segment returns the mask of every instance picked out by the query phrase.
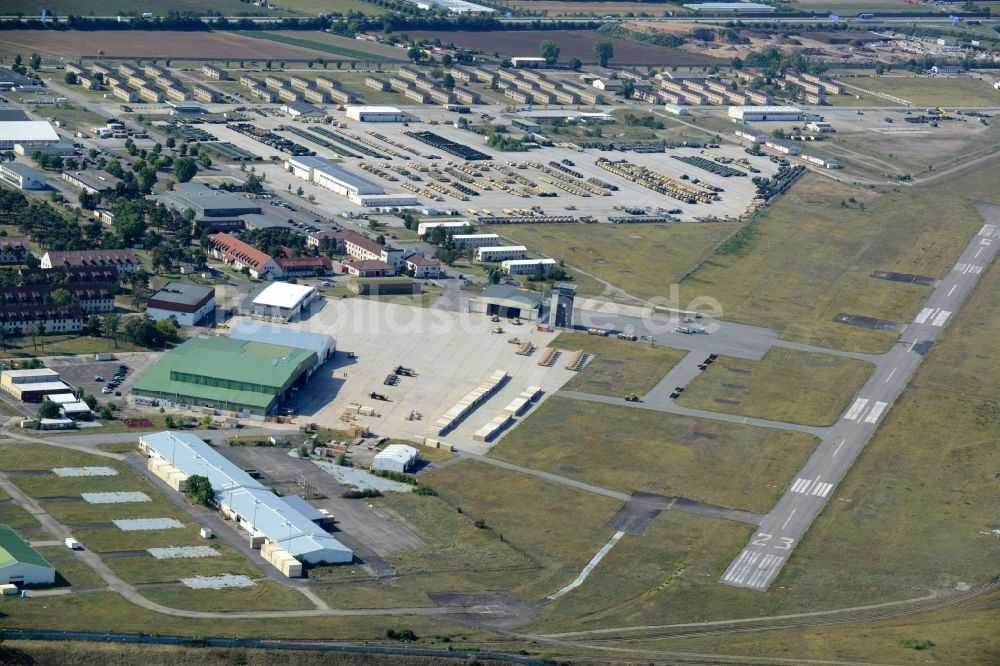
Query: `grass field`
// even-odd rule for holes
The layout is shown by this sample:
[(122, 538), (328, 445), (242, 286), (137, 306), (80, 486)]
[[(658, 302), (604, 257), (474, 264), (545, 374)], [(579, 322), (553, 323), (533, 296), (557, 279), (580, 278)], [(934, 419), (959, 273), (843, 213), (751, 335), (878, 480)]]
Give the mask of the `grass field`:
[(694, 223), (662, 225), (513, 225), (496, 232), (527, 247), (529, 251), (565, 261), (581, 293), (601, 294), (605, 286), (597, 280), (606, 281), (634, 296), (642, 298), (663, 297), (669, 295), (669, 287), (695, 266), (698, 259), (735, 231), (734, 225), (725, 223)]
[(205, 611), (250, 610), (293, 610), (314, 608), (313, 604), (300, 593), (270, 580), (258, 580), (254, 586), (249, 588), (228, 588), (220, 590), (195, 590), (185, 587), (143, 590), (142, 595), (149, 600), (174, 608)]
[(106, 117), (69, 103), (65, 103), (57, 105), (47, 106), (43, 112), (45, 116), (51, 116), (54, 120), (62, 122), (64, 126), (72, 130), (80, 130), (89, 132), (92, 127), (105, 125), (108, 121)]
[(237, 552), (216, 542), (211, 545), (223, 553), (219, 557), (185, 558), (158, 560), (150, 556), (118, 557), (106, 559), (106, 564), (125, 581), (131, 583), (143, 583), (172, 582), (184, 577), (199, 575), (207, 576), (225, 574), (247, 575), (252, 578), (260, 576), (260, 571)]
[(490, 451), (493, 457), (625, 492), (636, 490), (661, 494), (682, 496), (713, 504), (753, 511), (769, 510), (788, 481), (813, 450), (817, 439), (804, 434), (679, 416), (645, 410), (573, 400), (556, 396), (550, 398)]
[(39, 526), (38, 521), (29, 513), (16, 504), (12, 503), (0, 505), (0, 524), (16, 529), (35, 527)]
[(562, 333), (547, 346), (567, 350), (582, 349), (596, 356), (584, 369), (574, 376), (563, 389), (620, 397), (630, 390), (640, 394), (648, 393), (687, 353), (666, 347), (654, 347), (637, 342), (627, 342), (615, 338), (572, 333)]
[[(277, 11), (263, 8), (236, 0), (168, 0), (153, 6), (140, 0), (115, 0), (107, 5), (96, 5), (90, 0), (56, 0), (52, 2), (37, 0), (25, 0), (18, 5), (18, 10), (29, 16), (38, 16), (44, 7), (49, 14), (64, 17), (71, 13), (78, 16), (105, 16), (133, 12), (139, 14), (150, 11), (157, 16), (164, 16), (171, 11), (205, 14), (209, 9), (226, 16), (264, 16), (287, 15), (288, 12)], [(289, 0), (292, 4), (297, 0)]]
[(884, 93), (907, 100), (918, 106), (942, 106), (946, 108), (953, 106), (988, 105), (994, 106), (1000, 104), (1000, 91), (993, 89), (990, 83), (964, 76), (944, 77), (912, 76), (883, 76), (866, 78), (854, 78), (847, 80), (850, 84), (868, 90)]
[[(434, 487), (448, 504), (462, 509), (462, 514), (471, 520), (484, 519), (491, 538), (498, 539), (502, 535), (504, 542), (531, 558), (530, 570), (508, 573), (498, 589), (508, 589), (528, 601), (537, 600), (569, 583), (612, 534), (602, 526), (621, 505), (615, 500), (552, 484), (535, 477), (506, 471), (483, 463), (465, 461), (425, 475), (426, 481)], [(485, 561), (473, 566), (489, 567), (490, 563)]]
[(849, 401), (860, 388), (872, 370), (871, 364), (853, 359), (774, 347), (759, 361), (721, 357), (686, 387), (678, 402), (684, 406), (788, 422), (813, 425), (832, 425)]
[(26, 358), (38, 356), (74, 355), (110, 352), (149, 351), (142, 347), (123, 340), (119, 340), (116, 347), (112, 340), (82, 335), (48, 335), (37, 338), (37, 347), (32, 337), (28, 336), (12, 338), (8, 337), (4, 342), (4, 349), (0, 354), (6, 358)]
[(995, 186), (991, 168), (980, 168), (940, 179), (925, 187), (872, 189), (848, 186), (808, 174), (755, 222), (741, 244), (731, 245), (728, 254), (716, 254), (681, 284), (681, 303), (701, 295), (714, 297), (722, 304), (726, 318), (779, 329), (783, 338), (835, 348), (881, 352), (895, 341), (897, 334), (834, 323), (834, 316), (840, 312), (875, 317), (902, 323), (910, 321), (929, 294), (928, 288), (870, 278), (873, 270), (888, 270), (937, 277), (944, 275), (981, 222), (967, 199), (988, 197)]

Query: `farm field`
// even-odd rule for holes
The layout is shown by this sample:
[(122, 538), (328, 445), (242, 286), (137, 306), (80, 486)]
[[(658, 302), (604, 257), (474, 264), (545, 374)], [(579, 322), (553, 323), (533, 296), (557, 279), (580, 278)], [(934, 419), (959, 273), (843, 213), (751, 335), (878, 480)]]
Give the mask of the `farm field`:
[(256, 39), (232, 32), (110, 31), (74, 31), (46, 32), (44, 40), (39, 40), (39, 32), (31, 30), (11, 30), (0, 35), (0, 50), (7, 53), (57, 55), (67, 57), (97, 57), (101, 55), (120, 57), (151, 58), (181, 57), (193, 60), (201, 58), (225, 58), (255, 60), (276, 59), (312, 59), (329, 56), (327, 52)]
[(64, 17), (70, 14), (83, 17), (94, 16), (113, 16), (120, 12), (124, 14), (132, 13), (139, 15), (145, 12), (151, 12), (156, 16), (164, 16), (170, 11), (204, 14), (209, 10), (227, 16), (276, 16), (289, 15), (287, 11), (269, 9), (235, 0), (170, 0), (152, 5), (141, 0), (116, 0), (105, 5), (98, 5), (89, 0), (24, 0), (18, 4), (18, 8), (25, 16), (38, 16), (43, 9), (48, 9), (48, 14)]
[(809, 425), (832, 425), (849, 401), (861, 387), (872, 370), (871, 364), (848, 358), (774, 347), (759, 361), (720, 356), (709, 368), (690, 383), (678, 400), (679, 404), (689, 407)]
[(893, 271), (938, 277), (951, 268), (957, 254), (982, 223), (967, 200), (991, 196), (993, 170), (979, 167), (919, 188), (866, 188), (836, 183), (815, 175), (806, 175), (733, 242), (711, 258), (681, 283), (681, 303), (700, 295), (715, 297), (723, 306), (726, 318), (778, 329), (785, 339), (857, 351), (882, 352), (897, 339), (897, 333), (835, 323), (837, 313), (857, 314), (904, 323), (910, 321), (927, 295), (929, 288), (871, 278), (872, 271)]
[[(560, 61), (565, 62), (577, 57), (585, 64), (594, 64), (593, 45), (605, 37), (593, 31), (552, 31), (540, 30), (536, 31), (498, 31), (445, 33), (430, 31), (411, 31), (410, 36), (417, 39), (441, 39), (443, 44), (452, 43), (459, 47), (479, 49), (489, 55), (496, 52), (508, 57), (527, 54), (537, 55), (540, 43), (545, 40), (555, 41), (561, 48)], [(643, 44), (615, 38), (607, 38), (614, 45), (614, 57), (610, 60), (610, 65), (676, 65), (680, 66), (712, 64), (714, 59), (680, 50)]]
[[(639, 491), (688, 498), (712, 504), (751, 511), (764, 511), (770, 508), (783, 487), (816, 446), (817, 439), (804, 434), (673, 415), (647, 410), (588, 402), (552, 396), (490, 451), (493, 457), (624, 492)], [(551, 433), (560, 433), (557, 439)]]
[(548, 16), (597, 16), (602, 17), (608, 15), (617, 16), (631, 13), (637, 16), (661, 16), (670, 11), (677, 13), (685, 13), (689, 11), (676, 5), (658, 5), (640, 2), (609, 2), (601, 1), (589, 2), (570, 0), (565, 1), (555, 0), (516, 0), (510, 3), (511, 8), (538, 13), (543, 13)]
[(237, 34), (245, 37), (272, 43), (276, 43), (323, 53), (327, 59), (338, 58), (361, 61), (380, 62), (401, 62), (405, 60), (405, 51), (357, 40), (352, 40), (325, 33), (290, 31), (281, 32), (265, 31), (242, 31)]
[(600, 294), (604, 292), (606, 282), (637, 298), (667, 297), (671, 284), (677, 282), (717, 245), (739, 229), (733, 223), (685, 223), (661, 225), (644, 224), (640, 225), (510, 225), (496, 232), (536, 252), (565, 262), (582, 294)]
[(568, 390), (620, 397), (626, 392), (633, 391), (641, 395), (650, 391), (687, 353), (664, 347), (655, 347), (637, 342), (622, 341), (616, 338), (573, 333), (562, 333), (547, 346), (571, 351), (582, 349), (596, 356), (562, 388)]

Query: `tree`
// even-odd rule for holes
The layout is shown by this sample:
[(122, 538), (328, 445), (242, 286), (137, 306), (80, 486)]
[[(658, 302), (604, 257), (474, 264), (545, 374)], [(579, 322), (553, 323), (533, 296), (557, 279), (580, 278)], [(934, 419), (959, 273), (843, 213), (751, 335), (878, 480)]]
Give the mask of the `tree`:
[(446, 73), (442, 79), (442, 83), (443, 87), (449, 90), (453, 90), (456, 84), (454, 77), (450, 73)]
[(598, 61), (601, 67), (606, 67), (608, 63), (614, 54), (614, 48), (612, 42), (605, 40), (599, 40), (594, 44), (593, 51), (594, 56)]
[(33, 53), (30, 58), (29, 64), (32, 70), (38, 70), (41, 66), (42, 59), (37, 53)]
[(630, 79), (626, 79), (620, 87), (619, 91), (619, 95), (624, 98), (627, 99), (631, 98), (634, 93), (634, 82)]
[(39, 408), (38, 415), (39, 418), (48, 419), (58, 418), (60, 415), (60, 409), (59, 404), (48, 400), (44, 400)]
[(453, 59), (451, 55), (446, 53), (441, 58), (441, 62), (442, 66), (447, 67), (451, 67), (452, 63), (453, 63)]
[(545, 59), (547, 64), (553, 65), (557, 62), (561, 50), (557, 43), (551, 40), (543, 40), (540, 44), (539, 49), (540, 55)]
[(569, 61), (569, 67), (574, 71), (579, 71), (582, 67), (582, 61), (578, 58), (574, 58)]
[(423, 52), (419, 49), (415, 47), (411, 47), (407, 52), (407, 56), (412, 62), (416, 63), (420, 61), (423, 56)]
[(174, 165), (174, 172), (178, 182), (185, 183), (190, 181), (198, 172), (198, 166), (195, 160), (190, 157), (182, 157), (177, 159)]
[(110, 404), (111, 403), (105, 403), (100, 410), (100, 418), (104, 420), (110, 420), (114, 418), (114, 411)]
[(121, 323), (121, 317), (115, 313), (109, 313), (103, 316), (101, 329), (103, 337), (110, 338), (113, 342), (115, 347), (117, 348), (117, 342), (120, 331)]
[(211, 506), (214, 502), (214, 492), (210, 480), (206, 477), (202, 475), (192, 475), (185, 480), (182, 486), (182, 492), (191, 500), (199, 504), (206, 506)]
[(48, 296), (46, 300), (55, 305), (65, 305), (72, 304), (75, 300), (71, 293), (66, 288), (60, 288), (52, 291)]
[(64, 77), (65, 83), (69, 85), (73, 85), (77, 84), (78, 80), (76, 73), (72, 72), (67, 72)]

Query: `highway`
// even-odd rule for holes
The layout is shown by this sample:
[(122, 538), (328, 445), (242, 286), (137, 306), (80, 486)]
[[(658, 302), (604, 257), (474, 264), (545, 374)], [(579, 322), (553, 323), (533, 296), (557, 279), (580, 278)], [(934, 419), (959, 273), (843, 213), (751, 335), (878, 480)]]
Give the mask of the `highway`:
[(763, 591), (769, 587), (826, 503), (833, 497), (834, 491), (894, 404), (927, 353), (973, 289), (980, 276), (993, 260), (1000, 249), (1000, 206), (978, 205), (986, 222), (968, 244), (952, 269), (940, 282), (894, 347), (880, 358), (873, 373), (841, 417), (829, 431), (777, 503), (761, 522), (760, 527), (722, 576), (723, 584)]

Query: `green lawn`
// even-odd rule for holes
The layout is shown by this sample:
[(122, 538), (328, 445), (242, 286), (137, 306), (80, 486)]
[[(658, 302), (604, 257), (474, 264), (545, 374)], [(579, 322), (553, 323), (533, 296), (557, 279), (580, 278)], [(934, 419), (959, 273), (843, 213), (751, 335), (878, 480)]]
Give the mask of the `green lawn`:
[(142, 590), (142, 596), (152, 601), (174, 608), (204, 611), (295, 610), (315, 608), (313, 604), (301, 593), (270, 580), (257, 580), (255, 586), (248, 588), (227, 588), (219, 590), (198, 590), (185, 587)]
[(753, 511), (769, 510), (784, 487), (815, 447), (817, 439), (803, 434), (709, 420), (704, 420), (621, 406), (586, 402), (553, 396), (493, 448), (490, 456), (624, 492), (633, 490), (681, 496), (713, 504)]
[(984, 105), (1000, 105), (1000, 91), (993, 89), (990, 83), (965, 76), (954, 77), (906, 76), (882, 76), (878, 77), (848, 79), (849, 83), (864, 89), (884, 93), (907, 100), (918, 106), (942, 106), (946, 108), (953, 106)]
[[(112, 459), (95, 456), (85, 452), (44, 445), (32, 442), (13, 444), (0, 444), (0, 471), (49, 470), (55, 467), (100, 466), (113, 467), (117, 469), (124, 469), (123, 465)], [(89, 477), (93, 480), (106, 479), (110, 477)], [(18, 481), (19, 485), (23, 479), (32, 477), (20, 477)]]
[(584, 369), (575, 375), (563, 388), (569, 390), (621, 397), (627, 392), (633, 391), (640, 394), (648, 393), (687, 353), (682, 351), (663, 347), (653, 347), (647, 344), (620, 340), (616, 338), (574, 333), (562, 333), (547, 346), (576, 351), (582, 349), (595, 356)]
[(836, 356), (773, 347), (760, 361), (721, 357), (686, 387), (678, 402), (688, 407), (810, 425), (832, 425), (872, 371), (872, 365), (865, 362)]
[(995, 187), (994, 169), (980, 168), (943, 178), (926, 187), (872, 189), (842, 185), (814, 175), (807, 175), (753, 223), (745, 246), (727, 254), (716, 254), (681, 284), (681, 303), (701, 295), (718, 299), (727, 319), (779, 329), (783, 338), (835, 348), (877, 352), (885, 351), (897, 338), (897, 334), (835, 323), (838, 312), (862, 315), (904, 323), (911, 321), (929, 294), (929, 288), (870, 278), (875, 269), (939, 277), (949, 270), (961, 250), (981, 223), (967, 199), (987, 197)]
[(500, 228), (481, 228), (481, 232), (494, 232), (528, 247), (530, 252), (565, 261), (581, 294), (593, 295), (605, 292), (603, 280), (638, 298), (669, 297), (671, 284), (676, 283), (719, 243), (738, 229), (735, 225), (727, 223), (693, 223), (661, 225), (513, 225)]
[(151, 556), (119, 557), (106, 559), (106, 564), (126, 582), (134, 583), (174, 582), (181, 578), (199, 575), (206, 576), (225, 574), (246, 575), (252, 578), (260, 576), (260, 571), (241, 555), (227, 547), (215, 542), (210, 545), (222, 552), (222, 556), (214, 557), (166, 559), (159, 560)]
[(55, 121), (60, 121), (69, 129), (73, 131), (84, 131), (89, 133), (92, 127), (102, 127), (108, 122), (108, 118), (83, 108), (79, 107), (67, 102), (58, 105), (46, 106), (42, 115), (51, 116)]
[(39, 523), (32, 515), (18, 505), (13, 503), (8, 504), (0, 504), (0, 524), (8, 526), (15, 530), (25, 528), (38, 527)]
[(97, 353), (114, 352), (149, 351), (145, 348), (123, 340), (119, 340), (116, 345), (112, 340), (82, 335), (49, 335), (40, 337), (35, 340), (30, 336), (14, 338), (7, 337), (4, 341), (3, 356), (9, 358), (23, 358), (41, 356), (68, 355), (84, 355)]

